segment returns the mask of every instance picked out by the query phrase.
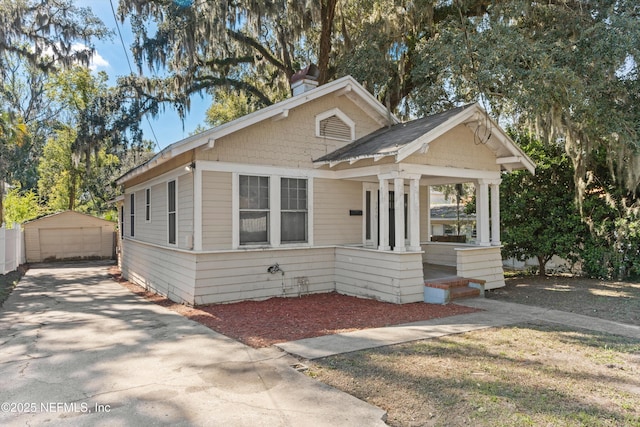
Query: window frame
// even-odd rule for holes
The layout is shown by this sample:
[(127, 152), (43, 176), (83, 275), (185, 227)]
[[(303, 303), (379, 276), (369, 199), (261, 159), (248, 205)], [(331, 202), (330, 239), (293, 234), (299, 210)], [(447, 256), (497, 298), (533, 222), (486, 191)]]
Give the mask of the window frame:
[(152, 188), (148, 187), (144, 189), (145, 193), (145, 222), (151, 222), (151, 189)]
[(135, 236), (135, 192), (130, 193), (130, 201), (129, 206), (130, 210), (129, 237), (134, 238)]
[[(234, 214), (238, 219), (238, 225), (237, 238), (239, 247), (262, 247), (271, 245), (273, 233), (272, 220), (273, 216), (272, 212), (273, 206), (272, 184), (273, 180), (271, 176), (259, 174), (246, 174), (242, 173), (237, 176), (238, 185), (233, 193), (238, 196), (238, 210)], [(243, 213), (266, 213), (266, 241), (247, 241), (243, 242), (241, 234), (242, 232), (241, 228), (242, 224), (241, 217)], [(244, 178), (247, 178), (247, 192), (251, 192), (251, 178), (257, 178), (260, 182), (263, 178), (267, 180), (267, 190), (266, 199), (267, 207), (242, 207), (241, 196), (242, 187)], [(258, 189), (262, 188), (262, 183), (258, 182)], [(262, 198), (260, 195), (258, 201), (260, 204)]]
[[(278, 173), (279, 171), (272, 167), (248, 166), (232, 172), (232, 242), (231, 246), (233, 250), (241, 250), (284, 247), (288, 248), (303, 247), (309, 247), (314, 245), (313, 223), (314, 213), (313, 203), (314, 181), (313, 177), (303, 171), (288, 170), (286, 174)], [(256, 176), (269, 177), (269, 218), (267, 222), (269, 237), (269, 243), (255, 244), (240, 244), (240, 176)], [(281, 233), (281, 178), (305, 179), (307, 183), (307, 209), (306, 242), (284, 243), (280, 241)]]
[[(177, 179), (172, 179), (167, 181), (167, 243), (170, 245), (177, 245), (178, 235), (178, 231), (177, 208), (178, 204), (177, 195)], [(173, 184), (173, 211), (171, 204), (172, 199), (171, 188), (171, 184)], [(172, 239), (172, 222), (173, 224), (173, 242)]]
[[(280, 195), (281, 193), (280, 202), (280, 241), (283, 245), (307, 243), (309, 234), (308, 207), (309, 196), (308, 185), (309, 180), (307, 178), (293, 177), (284, 177), (280, 177)], [(282, 196), (283, 183), (285, 180), (292, 181), (302, 181), (306, 184), (304, 188), (305, 194), (305, 205), (304, 209), (297, 208), (292, 210), (289, 206), (287, 209), (283, 208), (285, 200)], [(286, 240), (282, 237), (284, 232), (283, 225), (283, 213), (304, 213), (304, 239), (300, 240)], [(289, 190), (292, 187), (286, 186)], [(297, 191), (301, 188), (297, 187)], [(292, 200), (288, 200), (289, 204)]]

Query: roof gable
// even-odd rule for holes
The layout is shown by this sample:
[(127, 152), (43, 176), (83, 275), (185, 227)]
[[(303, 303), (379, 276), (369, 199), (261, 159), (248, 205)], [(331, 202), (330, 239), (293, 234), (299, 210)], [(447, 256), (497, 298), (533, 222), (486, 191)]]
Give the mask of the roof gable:
[(467, 105), (412, 121), (393, 125), (379, 130), (339, 149), (315, 160), (315, 164), (327, 164), (331, 167), (339, 163), (347, 161), (351, 163), (362, 159), (371, 158), (378, 160), (384, 157), (394, 156), (397, 163), (418, 152), (426, 153), (430, 143), (457, 126), (464, 124), (473, 132), (475, 139), (489, 148), (496, 155), (496, 161), (504, 170), (527, 169), (533, 174), (535, 170), (535, 164), (509, 137), (497, 124), (490, 119), (485, 111), (477, 103)]
[(181, 140), (165, 148), (146, 163), (128, 172), (116, 180), (116, 184), (122, 184), (134, 177), (191, 150), (206, 146), (214, 149), (216, 140), (266, 120), (276, 120), (288, 118), (290, 110), (319, 98), (329, 95), (340, 96), (346, 96), (368, 115), (378, 122), (381, 126), (398, 123), (398, 119), (394, 116), (372, 95), (354, 79), (350, 76), (346, 76), (275, 104), (219, 126)]

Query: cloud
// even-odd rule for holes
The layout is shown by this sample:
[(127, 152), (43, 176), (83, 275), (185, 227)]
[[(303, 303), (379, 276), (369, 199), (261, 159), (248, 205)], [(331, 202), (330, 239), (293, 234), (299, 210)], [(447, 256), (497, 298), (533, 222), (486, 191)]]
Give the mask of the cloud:
[[(101, 56), (99, 52), (95, 51), (90, 62), (89, 67), (90, 70), (95, 71), (99, 68), (108, 68), (110, 65), (108, 61), (103, 57)], [(79, 51), (88, 49), (88, 47), (81, 43), (76, 43), (72, 45), (72, 51)]]

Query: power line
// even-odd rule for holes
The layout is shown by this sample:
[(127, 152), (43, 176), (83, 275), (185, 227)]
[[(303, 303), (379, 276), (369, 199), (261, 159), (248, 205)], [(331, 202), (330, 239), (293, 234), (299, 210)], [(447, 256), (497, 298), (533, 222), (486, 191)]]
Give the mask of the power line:
[[(128, 66), (131, 74), (134, 74), (133, 69), (124, 40), (118, 21), (113, 3), (113, 0), (109, 0), (117, 31), (118, 33)], [(155, 144), (158, 150), (161, 151), (158, 140), (150, 120), (146, 115), (145, 116), (154, 139)]]

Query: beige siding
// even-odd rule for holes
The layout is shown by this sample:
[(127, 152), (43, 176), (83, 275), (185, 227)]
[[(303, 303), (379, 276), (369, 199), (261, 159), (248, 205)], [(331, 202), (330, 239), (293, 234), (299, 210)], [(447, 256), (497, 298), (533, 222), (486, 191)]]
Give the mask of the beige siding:
[[(171, 177), (147, 187), (136, 189), (135, 194), (135, 234), (134, 239), (139, 241), (158, 245), (169, 246), (168, 239), (168, 181), (176, 180), (177, 201), (177, 236), (176, 245), (180, 248), (191, 248), (190, 242), (193, 231), (193, 177), (189, 172), (176, 177)], [(124, 221), (125, 237), (131, 237), (131, 228), (130, 199), (131, 191), (124, 195)], [(150, 189), (150, 219), (146, 220), (146, 188)]]
[(473, 132), (464, 125), (460, 125), (449, 132), (430, 143), (428, 150), (425, 154), (413, 154), (402, 162), (409, 163), (482, 170), (496, 171), (500, 171), (500, 166), (496, 164), (496, 155), (488, 148), (482, 144), (475, 144)]
[(189, 304), (194, 304), (194, 287), (196, 263), (196, 256), (190, 253), (138, 242), (125, 238), (122, 265), (123, 276), (128, 280), (177, 302)]
[(350, 216), (349, 210), (362, 210), (362, 183), (355, 181), (344, 181), (321, 179), (314, 179), (314, 245), (362, 244), (362, 216)]
[(338, 248), (336, 249), (335, 272), (336, 290), (341, 293), (362, 297), (366, 297), (394, 303), (406, 303), (423, 301), (424, 278), (421, 253), (400, 253), (386, 252), (357, 248)]
[[(292, 249), (233, 251), (217, 253), (200, 254), (196, 257), (198, 270), (195, 285), (196, 304), (202, 304), (241, 301), (251, 299), (256, 300), (282, 296), (296, 296), (300, 294), (328, 292), (335, 290), (333, 275), (334, 269), (334, 248), (300, 248)], [(277, 263), (284, 273), (269, 273), (266, 269)]]
[(51, 260), (92, 258), (111, 258), (113, 254), (115, 223), (73, 211), (68, 211), (38, 219), (24, 224), (25, 236), (25, 249), (27, 262), (39, 262)]
[(202, 244), (204, 250), (220, 250), (231, 249), (232, 245), (232, 173), (203, 171), (202, 176)]
[(193, 174), (187, 174), (179, 177), (177, 183), (177, 232), (177, 247), (184, 249), (190, 249), (193, 247), (194, 217), (194, 205), (193, 203), (194, 197)]
[(241, 163), (308, 168), (313, 168), (312, 160), (329, 153), (350, 142), (315, 137), (315, 116), (337, 107), (356, 123), (356, 139), (366, 135), (378, 129), (381, 126), (345, 96), (327, 96), (290, 110), (287, 118), (280, 120), (267, 120), (239, 131), (215, 141), (215, 148), (198, 152), (196, 159)]
[[(145, 210), (145, 189), (140, 190), (135, 192), (136, 197), (135, 204), (135, 239), (156, 244), (167, 244), (167, 185), (165, 181), (150, 187), (150, 220), (146, 221)], [(130, 221), (130, 211), (129, 209), (130, 197), (128, 194), (125, 198), (126, 205), (125, 210), (125, 222)], [(125, 226), (125, 235), (130, 236), (130, 227), (126, 222)]]
[(460, 248), (456, 250), (457, 256), (457, 275), (463, 277), (468, 278), (486, 280), (485, 289), (487, 290), (505, 286), (504, 275), (501, 252), (500, 247), (472, 247), (468, 248)]

